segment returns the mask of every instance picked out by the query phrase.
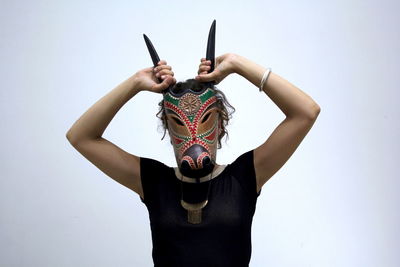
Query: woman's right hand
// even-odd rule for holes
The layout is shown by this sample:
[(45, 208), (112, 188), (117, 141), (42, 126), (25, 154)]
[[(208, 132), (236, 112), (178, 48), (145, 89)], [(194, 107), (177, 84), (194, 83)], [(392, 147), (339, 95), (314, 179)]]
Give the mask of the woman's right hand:
[(237, 56), (231, 53), (227, 53), (216, 58), (215, 61), (215, 67), (213, 73), (208, 73), (211, 67), (211, 61), (204, 58), (202, 58), (199, 67), (198, 72), (198, 76), (195, 77), (195, 79), (201, 82), (206, 82), (213, 81), (217, 84), (219, 83), (230, 74), (235, 72), (234, 65)]
[[(165, 60), (158, 61), (157, 67), (146, 68), (137, 72), (134, 76), (134, 78), (137, 84), (136, 85), (139, 90), (144, 90), (153, 92), (160, 93), (165, 89), (172, 85), (176, 83), (176, 79), (172, 76), (174, 76), (171, 66), (169, 66)], [(159, 79), (163, 80), (160, 84)]]

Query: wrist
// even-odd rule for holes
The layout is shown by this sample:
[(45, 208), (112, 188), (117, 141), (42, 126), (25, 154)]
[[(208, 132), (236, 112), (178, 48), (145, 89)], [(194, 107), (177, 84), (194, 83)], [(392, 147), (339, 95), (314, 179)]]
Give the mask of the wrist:
[(137, 72), (128, 79), (130, 91), (135, 94), (139, 92), (144, 90), (144, 86), (142, 86), (140, 77), (140, 73), (138, 72)]
[(243, 62), (242, 64), (243, 59), (242, 57), (236, 54), (230, 53), (229, 56), (229, 60), (231, 63), (231, 71), (232, 73), (236, 73), (240, 75), (241, 75), (242, 71)]

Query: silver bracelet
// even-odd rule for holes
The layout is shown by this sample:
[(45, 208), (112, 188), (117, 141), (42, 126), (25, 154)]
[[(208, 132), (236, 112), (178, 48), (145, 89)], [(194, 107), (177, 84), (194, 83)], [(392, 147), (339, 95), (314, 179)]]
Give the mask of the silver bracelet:
[(263, 87), (267, 79), (268, 78), (271, 71), (271, 68), (266, 68), (268, 69), (264, 72), (260, 85), (260, 89), (259, 87), (260, 92), (263, 91)]

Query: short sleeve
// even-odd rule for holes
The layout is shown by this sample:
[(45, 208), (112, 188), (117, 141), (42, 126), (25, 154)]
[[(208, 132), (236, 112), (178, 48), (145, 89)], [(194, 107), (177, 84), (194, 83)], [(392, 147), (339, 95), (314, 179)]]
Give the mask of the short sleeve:
[(151, 158), (140, 157), (140, 174), (142, 186), (144, 197), (139, 196), (142, 202), (147, 205), (149, 203), (154, 199), (155, 189), (157, 188), (157, 184), (159, 184), (159, 180), (162, 175), (168, 168), (167, 166), (160, 162), (156, 160), (150, 159)]
[(257, 186), (255, 170), (254, 165), (254, 150), (250, 150), (240, 156), (231, 164), (234, 171), (234, 175), (244, 189), (251, 198), (256, 199), (261, 194), (261, 190), (257, 194)]

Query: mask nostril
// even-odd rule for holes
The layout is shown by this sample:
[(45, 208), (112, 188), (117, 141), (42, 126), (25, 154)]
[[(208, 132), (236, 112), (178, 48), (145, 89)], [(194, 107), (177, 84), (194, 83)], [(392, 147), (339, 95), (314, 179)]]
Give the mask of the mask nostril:
[(184, 160), (181, 165), (181, 170), (182, 172), (186, 172), (191, 170), (191, 168), (189, 164), (186, 160)]
[(203, 168), (209, 165), (210, 165), (211, 161), (209, 157), (207, 156), (203, 158), (202, 162), (203, 164)]

